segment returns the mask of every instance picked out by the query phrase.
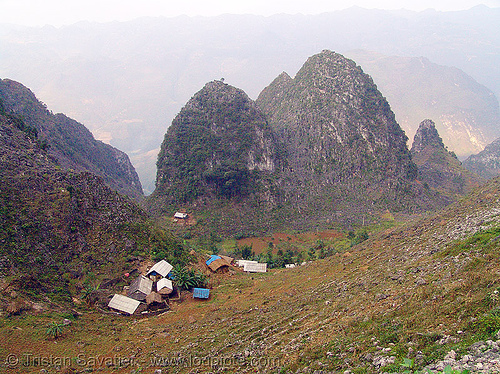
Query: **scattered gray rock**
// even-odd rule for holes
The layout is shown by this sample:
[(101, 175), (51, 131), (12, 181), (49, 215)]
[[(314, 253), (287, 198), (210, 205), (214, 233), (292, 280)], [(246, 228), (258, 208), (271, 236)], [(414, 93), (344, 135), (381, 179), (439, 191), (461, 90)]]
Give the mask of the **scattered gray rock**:
[(470, 370), (473, 374), (484, 373), (500, 373), (500, 341), (487, 340), (486, 342), (480, 341), (473, 344), (468, 349), (469, 353), (459, 358), (456, 352), (452, 350), (440, 361), (426, 367), (433, 372), (441, 372), (447, 365), (451, 366), (453, 370), (463, 371), (464, 370)]

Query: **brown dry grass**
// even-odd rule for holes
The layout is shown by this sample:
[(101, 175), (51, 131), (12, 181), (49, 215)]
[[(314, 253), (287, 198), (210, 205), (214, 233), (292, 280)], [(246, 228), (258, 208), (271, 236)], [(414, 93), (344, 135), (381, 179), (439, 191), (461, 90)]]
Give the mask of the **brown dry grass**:
[[(500, 195), (498, 185), (494, 184), (435, 216), (385, 231), (346, 252), (296, 268), (273, 270), (265, 274), (246, 274), (239, 271), (214, 277), (210, 299), (206, 301), (193, 300), (185, 294), (182, 303), (171, 303), (172, 310), (159, 316), (143, 319), (86, 313), (66, 329), (62, 337), (54, 341), (46, 339), (43, 326), (62, 317), (55, 315), (0, 318), (0, 360), (12, 354), (22, 357), (23, 353), (30, 352), (46, 357), (59, 355), (70, 357), (99, 355), (134, 358), (134, 367), (106, 367), (101, 372), (126, 373), (136, 372), (151, 373), (160, 367), (152, 359), (180, 357), (208, 357), (232, 360), (227, 372), (290, 372), (306, 367), (340, 373), (350, 367), (360, 373), (378, 372), (364, 358), (366, 354), (380, 354), (374, 340), (399, 360), (392, 369), (396, 369), (403, 357), (411, 356), (409, 349), (423, 352), (425, 361), (442, 358), (452, 346), (435, 343), (447, 334), (461, 340), (453, 347), (459, 351), (477, 337), (470, 318), (478, 318), (495, 306), (488, 302), (488, 296), (500, 283), (500, 246), (498, 241), (462, 252), (448, 251), (450, 245), (456, 247), (487, 221), (499, 225)], [(212, 367), (191, 362), (189, 368), (182, 364), (168, 366), (168, 373), (212, 372)], [(40, 372), (40, 368), (10, 367), (8, 373)], [(250, 359), (261, 360), (265, 367), (252, 367)], [(246, 360), (244, 366), (234, 362), (237, 358)]]

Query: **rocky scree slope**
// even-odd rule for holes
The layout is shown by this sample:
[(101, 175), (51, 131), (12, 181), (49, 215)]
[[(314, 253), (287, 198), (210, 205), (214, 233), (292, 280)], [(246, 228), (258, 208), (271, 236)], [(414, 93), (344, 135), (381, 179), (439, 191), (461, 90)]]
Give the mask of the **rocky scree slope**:
[(309, 58), (293, 79), (284, 72), (259, 94), (256, 102), (268, 117), (270, 125), (286, 146), (285, 182), (283, 186), (287, 203), (309, 213), (316, 211), (321, 218), (332, 218), (332, 211), (347, 216), (364, 213), (384, 207), (394, 210), (414, 211), (439, 206), (442, 202), (415, 182), (417, 169), (406, 146), (407, 138), (397, 123), (389, 105), (369, 76), (351, 60), (331, 51), (326, 50)]
[(489, 179), (496, 177), (500, 174), (500, 138), (492, 142), (491, 144), (487, 145), (483, 151), (475, 155), (472, 155), (463, 162), (463, 165), (469, 170), (479, 175), (484, 178)]
[[(176, 313), (163, 316), (157, 321), (151, 320), (139, 330), (130, 333), (129, 338), (154, 344), (154, 349), (140, 354), (143, 359), (167, 357), (187, 360), (190, 356), (227, 358), (227, 362), (247, 362), (251, 359), (261, 363), (260, 372), (311, 373), (318, 371), (341, 373), (365, 372), (369, 373), (402, 372), (403, 358), (415, 359), (415, 370), (426, 366), (439, 367), (453, 349), (457, 354), (453, 357), (458, 362), (469, 353), (467, 360), (473, 367), (476, 357), (474, 343), (480, 340), (496, 340), (495, 335), (500, 327), (498, 316), (500, 302), (494, 291), (500, 287), (497, 274), (500, 270), (498, 238), (500, 234), (500, 179), (495, 179), (437, 214), (380, 233), (345, 252), (293, 269), (276, 270), (266, 274), (231, 277), (214, 292), (213, 303), (191, 307), (189, 322)], [(167, 346), (159, 344), (164, 338), (166, 324), (170, 328), (167, 332), (173, 342)], [(237, 366), (238, 372), (253, 372), (257, 369), (249, 364)], [(193, 370), (179, 365), (174, 370), (181, 373)], [(202, 372), (208, 372), (214, 369), (207, 366), (198, 368)]]
[(480, 177), (464, 168), (454, 153), (447, 150), (432, 120), (426, 119), (420, 123), (419, 127), (415, 135), (411, 150), (412, 158), (419, 170), (419, 180), (420, 180), (443, 195), (448, 197), (452, 201), (479, 186), (484, 180)]
[(40, 102), (30, 90), (19, 83), (8, 79), (0, 79), (0, 97), (6, 110), (22, 117), (26, 124), (37, 129), (39, 139), (47, 144), (49, 153), (57, 158), (60, 167), (82, 171), (88, 171), (103, 178), (108, 185), (121, 193), (137, 199), (143, 196), (141, 184), (137, 174), (127, 155), (119, 150), (100, 141), (95, 140), (90, 131), (81, 124), (63, 114), (54, 114), (47, 110), (44, 104)]
[[(0, 114), (0, 220), (0, 278), (30, 298), (41, 299), (48, 296), (52, 302), (71, 303), (71, 295), (78, 295), (83, 283), (93, 274), (99, 280), (114, 279), (124, 272), (135, 268), (139, 259), (159, 252), (174, 262), (181, 261), (186, 255), (183, 248), (172, 235), (157, 227), (149, 220), (146, 214), (133, 200), (110, 189), (101, 178), (88, 172), (67, 171), (59, 165), (55, 156), (45, 150), (42, 143), (37, 138), (37, 131), (25, 123), (17, 114), (3, 110)], [(0, 302), (9, 301), (0, 296)]]

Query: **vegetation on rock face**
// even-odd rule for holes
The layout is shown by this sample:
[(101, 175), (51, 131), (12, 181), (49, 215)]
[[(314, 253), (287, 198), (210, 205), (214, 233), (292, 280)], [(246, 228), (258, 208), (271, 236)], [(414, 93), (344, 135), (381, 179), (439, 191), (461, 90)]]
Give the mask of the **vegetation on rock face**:
[(448, 197), (452, 201), (470, 191), (481, 184), (482, 179), (478, 176), (464, 168), (454, 153), (447, 150), (432, 120), (427, 119), (422, 121), (415, 135), (411, 151), (413, 159), (419, 169), (419, 178), (423, 183), (436, 190), (443, 195)]
[(223, 198), (242, 197), (258, 192), (264, 187), (260, 179), (260, 174), (273, 172), (277, 166), (275, 142), (265, 118), (244, 92), (219, 81), (214, 81), (209, 83), (190, 100), (173, 121), (166, 135), (158, 157), (158, 170), (155, 195), (162, 196), (171, 201), (182, 202), (190, 202), (198, 198), (209, 197)]
[(39, 101), (31, 91), (19, 83), (6, 79), (0, 80), (0, 99), (2, 103), (1, 110), (9, 112), (21, 119), (25, 126), (36, 130), (39, 135), (39, 142), (47, 148), (50, 154), (56, 158), (60, 166), (81, 171), (88, 171), (103, 178), (106, 183), (115, 190), (134, 198), (142, 198), (142, 187), (136, 172), (126, 154), (111, 146), (95, 140), (92, 134), (81, 124), (69, 118), (63, 114), (54, 114), (48, 111), (45, 105)]
[(151, 211), (161, 214), (172, 214), (180, 207), (196, 207), (196, 213), (204, 222), (202, 230), (230, 234), (242, 230), (268, 230), (272, 225), (271, 212), (281, 197), (277, 184), (281, 163), (280, 148), (265, 117), (252, 100), (242, 91), (220, 81), (214, 81), (208, 83), (190, 99), (173, 121), (166, 134), (158, 156), (156, 190), (146, 202)]
[(287, 198), (302, 209), (310, 211), (312, 207), (317, 210), (316, 217), (336, 211), (345, 215), (357, 216), (368, 213), (374, 208), (388, 207), (393, 210), (414, 211), (430, 207), (429, 201), (440, 204), (431, 194), (416, 183), (417, 169), (406, 146), (406, 136), (397, 123), (387, 101), (380, 93), (370, 77), (352, 61), (336, 53), (326, 50), (321, 53), (310, 57), (293, 79), (284, 72), (259, 95), (257, 103), (268, 116), (271, 125), (286, 146), (287, 168), (284, 186)]
[(269, 228), (306, 229), (338, 222), (351, 225), (374, 220), (382, 209), (412, 213), (441, 206), (450, 201), (416, 181), (418, 170), (406, 145), (407, 138), (395, 120), (393, 112), (371, 79), (353, 61), (327, 50), (308, 59), (293, 79), (284, 72), (260, 94), (255, 105), (243, 92), (220, 81), (210, 82), (190, 100), (177, 116), (166, 134), (159, 154), (156, 190), (149, 204), (156, 211), (172, 213), (179, 205), (191, 204), (220, 232), (243, 231), (267, 232)]
[(98, 273), (101, 278), (114, 279), (130, 269), (140, 257), (145, 258), (159, 252), (174, 263), (187, 263), (188, 256), (182, 246), (173, 236), (150, 221), (145, 212), (131, 200), (110, 189), (100, 178), (87, 172), (65, 171), (56, 161), (37, 141), (36, 133), (17, 116), (4, 110), (0, 115), (0, 216), (0, 273), (2, 277), (10, 277), (12, 283), (36, 299), (48, 296), (55, 302), (71, 302), (71, 294), (79, 294), (82, 287), (81, 282), (92, 272)]

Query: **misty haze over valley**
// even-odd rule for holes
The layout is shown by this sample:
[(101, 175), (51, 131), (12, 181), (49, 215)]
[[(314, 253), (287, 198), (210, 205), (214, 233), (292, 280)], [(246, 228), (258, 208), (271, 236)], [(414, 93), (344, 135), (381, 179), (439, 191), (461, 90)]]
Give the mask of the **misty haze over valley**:
[(324, 49), (334, 50), (354, 59), (375, 81), (395, 112), (398, 121), (411, 140), (420, 121), (430, 116), (434, 119), (447, 145), (462, 159), (479, 151), (500, 135), (497, 97), (500, 93), (500, 39), (499, 9), (477, 6), (467, 11), (441, 12), (430, 10), (419, 12), (407, 11), (369, 10), (356, 7), (319, 15), (276, 15), (268, 17), (248, 15), (225, 15), (210, 17), (143, 18), (129, 22), (95, 23), (85, 22), (63, 27), (27, 27), (3, 25), (0, 29), (0, 76), (22, 82), (30, 88), (55, 112), (62, 112), (87, 126), (96, 137), (126, 152), (137, 170), (146, 193), (150, 193), (154, 188), (156, 156), (165, 131), (184, 103), (209, 80), (224, 78), (229, 83), (244, 90), (254, 99), (282, 70), (293, 76), (307, 57)]
[(0, 0), (0, 373), (82, 374), (87, 373), (140, 374), (246, 373), (293, 374), (500, 374), (500, 0), (393, 1), (345, 0), (234, 1), (92, 0)]

